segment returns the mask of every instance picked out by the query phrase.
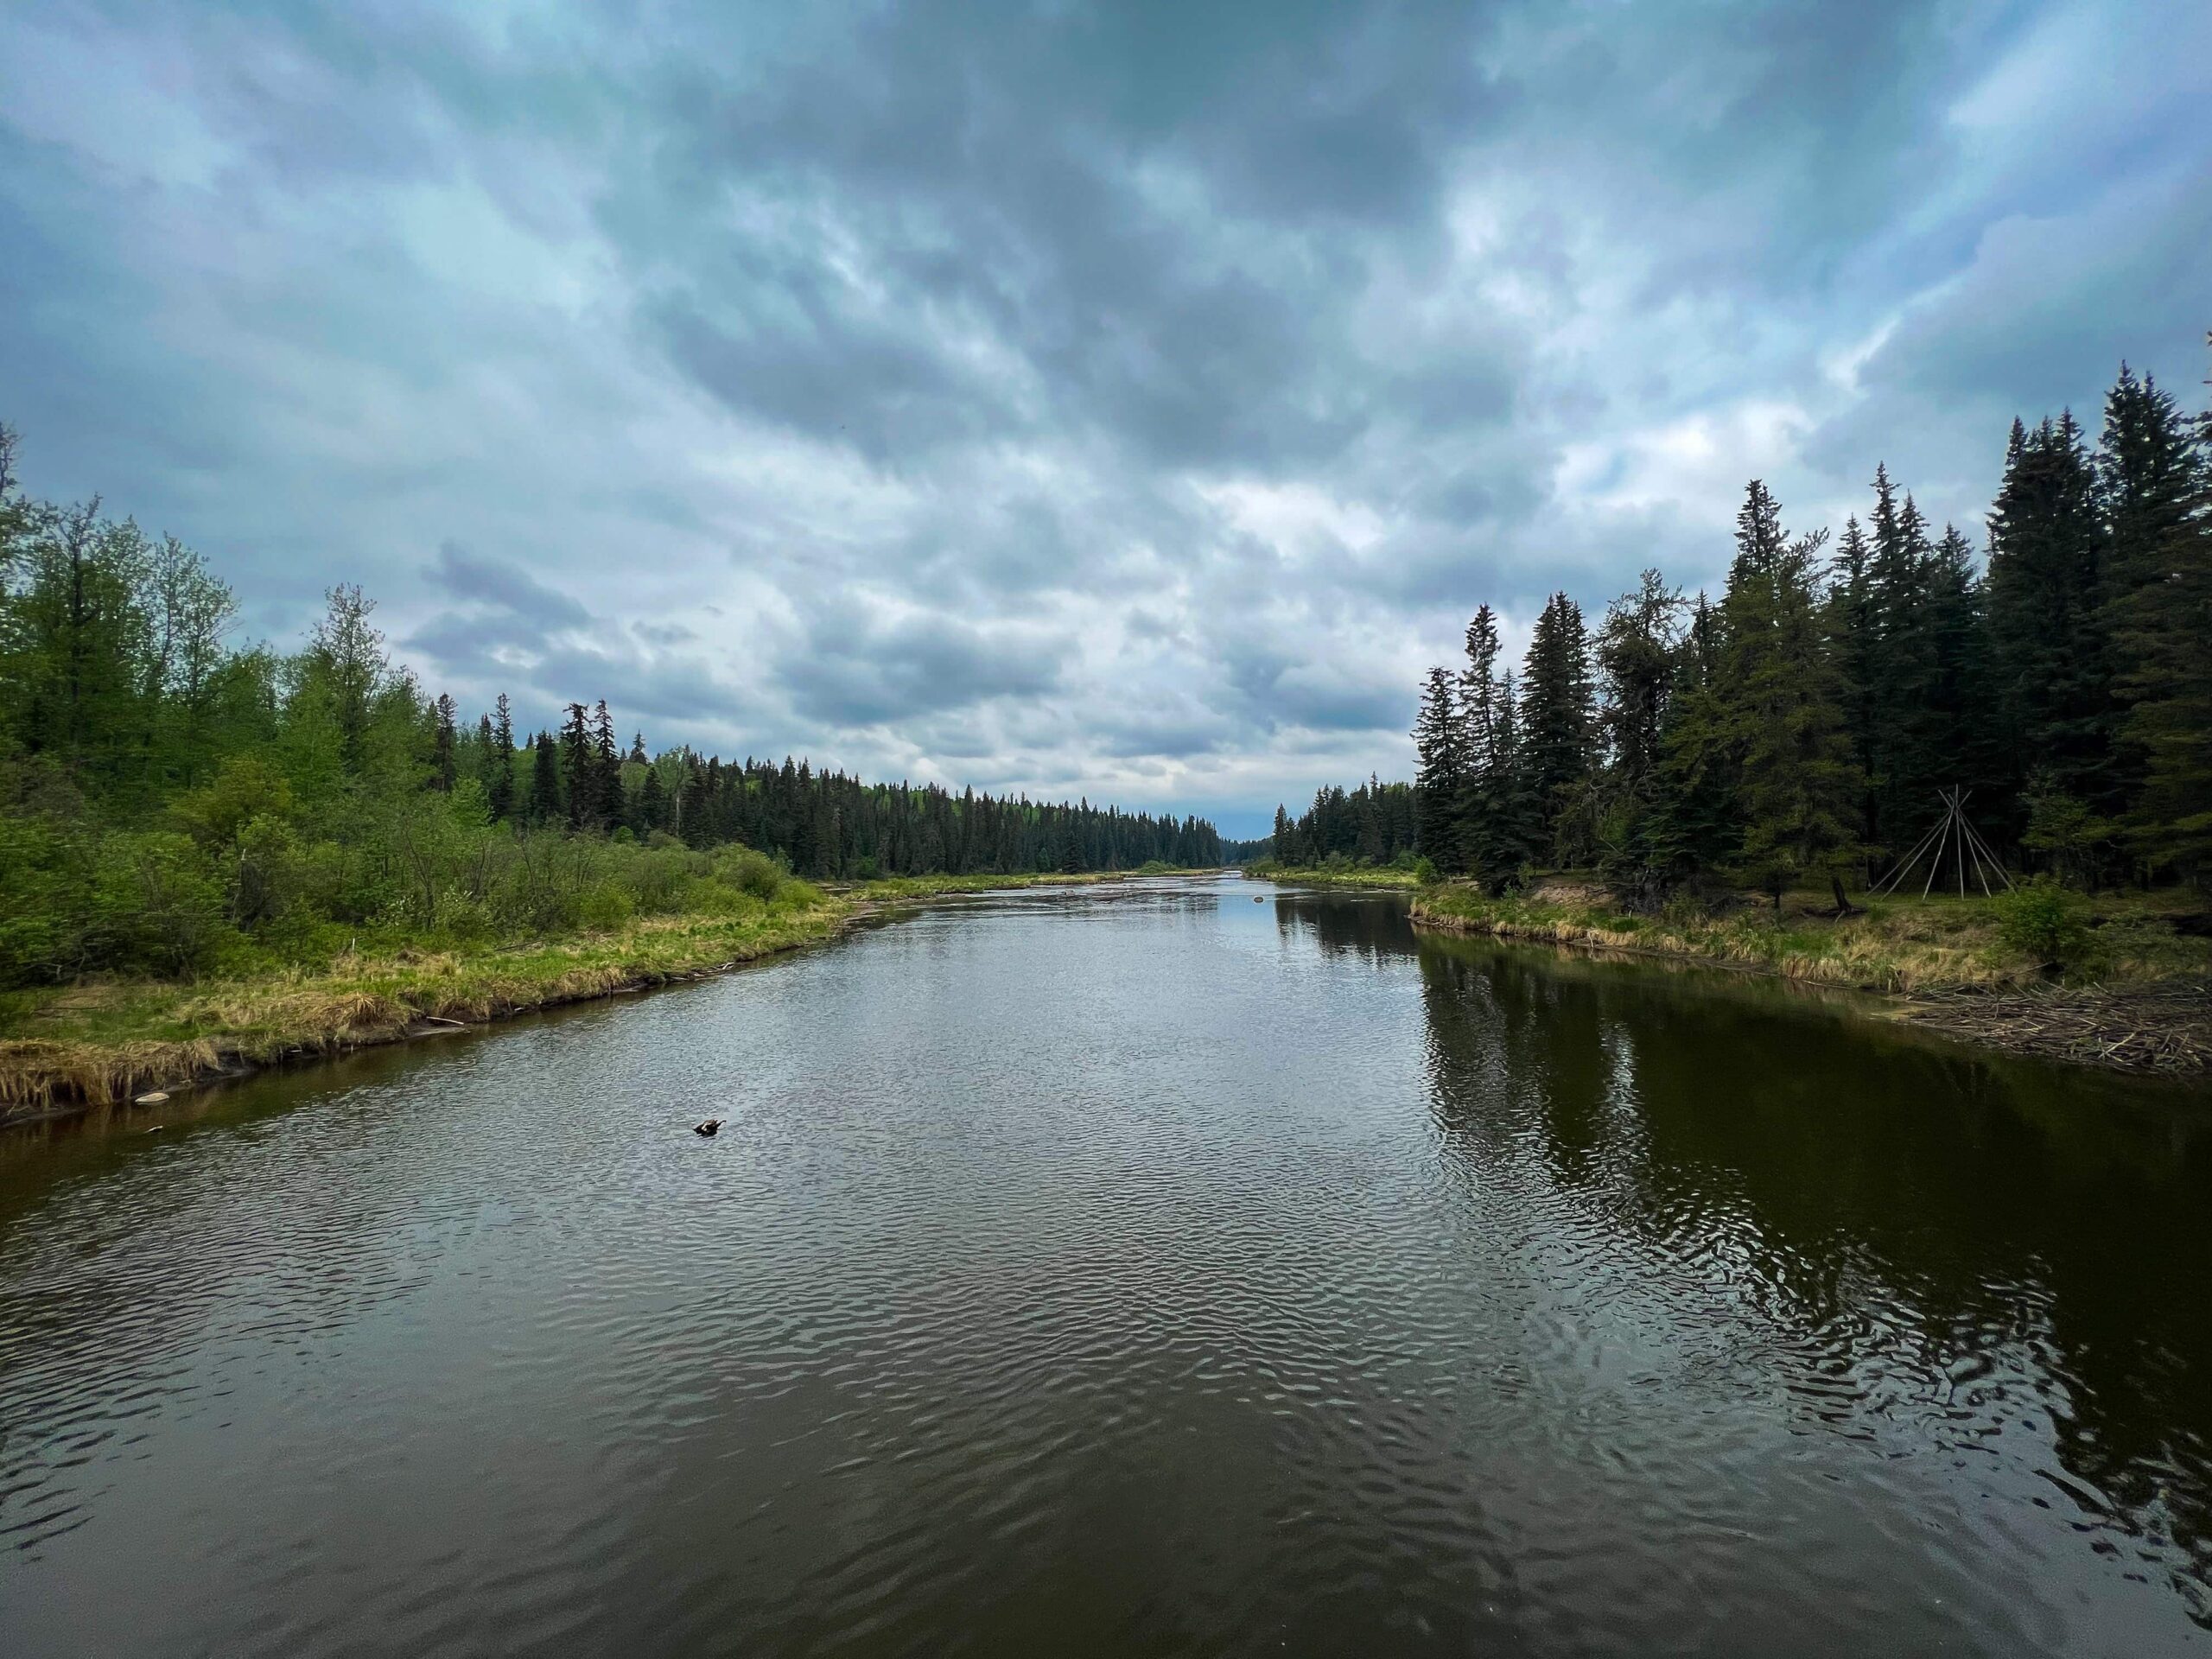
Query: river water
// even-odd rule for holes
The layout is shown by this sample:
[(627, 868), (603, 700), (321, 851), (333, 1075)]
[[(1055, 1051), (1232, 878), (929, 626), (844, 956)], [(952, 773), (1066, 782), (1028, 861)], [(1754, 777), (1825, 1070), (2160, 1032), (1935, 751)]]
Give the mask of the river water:
[(1817, 1654), (2157, 1655), (2212, 1650), (2212, 1109), (2198, 1096), (1974, 1055), (1765, 982), (1414, 936), (1397, 899), (1199, 880), (955, 901), (723, 979), (253, 1081), (151, 1116), (22, 1132), (0, 1144), (0, 1653)]

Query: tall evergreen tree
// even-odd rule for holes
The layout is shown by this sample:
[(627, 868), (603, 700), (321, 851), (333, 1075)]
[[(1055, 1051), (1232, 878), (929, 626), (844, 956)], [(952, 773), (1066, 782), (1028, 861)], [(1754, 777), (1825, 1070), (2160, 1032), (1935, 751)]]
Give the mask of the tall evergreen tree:
[(2103, 607), (2106, 598), (2094, 472), (2071, 413), (2029, 431), (2015, 422), (1998, 499), (1989, 518), (1989, 608), (1999, 706), (2006, 718), (2010, 747), (2015, 758), (2014, 789), (2032, 772), (2043, 772), (2056, 788), (2101, 812), (2117, 807), (2111, 740), (2114, 723)]
[(1753, 480), (1738, 515), (1738, 549), (1722, 609), (1726, 638), (1723, 693), (1741, 762), (1740, 808), (1745, 823), (1742, 858), (1777, 903), (1790, 884), (1817, 875), (1831, 880), (1841, 905), (1840, 869), (1858, 845), (1855, 823), (1863, 777), (1852, 753), (1843, 709), (1843, 684), (1826, 632), (1817, 585), (1817, 563), (1826, 531), (1789, 539), (1781, 527), (1778, 505), (1760, 480)]
[(457, 707), (450, 694), (441, 694), (433, 705), (431, 786), (443, 792), (451, 793), (458, 779), (458, 754)]
[(543, 826), (559, 823), (565, 815), (560, 777), (560, 761), (554, 738), (550, 734), (542, 730), (534, 737), (530, 815), (531, 821)]
[(1456, 841), (1461, 864), (1479, 877), (1493, 882), (1516, 869), (1526, 856), (1503, 814), (1513, 758), (1505, 747), (1508, 722), (1503, 707), (1504, 693), (1497, 666), (1501, 645), (1495, 613), (1484, 604), (1470, 624), (1465, 639), (1467, 665), (1459, 675), (1455, 707), (1459, 727), (1459, 752), (1463, 770), (1456, 810)]
[(1548, 842), (1548, 853), (1560, 862), (1575, 863), (1593, 849), (1586, 787), (1593, 771), (1593, 693), (1586, 636), (1580, 608), (1562, 592), (1547, 602), (1534, 631), (1522, 675), (1519, 759), (1525, 785), (1536, 804)]
[(1607, 760), (1598, 836), (1599, 868), (1610, 878), (1648, 896), (1665, 883), (1651, 838), (1660, 777), (1667, 710), (1676, 669), (1683, 599), (1656, 569), (1643, 571), (1638, 588), (1611, 603), (1598, 635), (1596, 654), (1601, 677), (1600, 721)]
[(1440, 665), (1430, 670), (1412, 734), (1417, 757), (1416, 786), (1417, 838), (1419, 850), (1441, 870), (1458, 871), (1465, 866), (1459, 830), (1460, 796), (1467, 773), (1463, 725), (1456, 704), (1452, 676)]
[[(1876, 766), (1879, 645), (1872, 546), (1855, 514), (1848, 517), (1831, 566), (1828, 627), (1843, 687), (1842, 700), (1846, 725), (1870, 778), (1860, 804), (1862, 834), (1869, 843), (1878, 841), (1878, 814), (1872, 776)], [(1886, 484), (1886, 469), (1878, 469), (1877, 495)]]
[(621, 821), (623, 803), (621, 756), (607, 704), (602, 698), (595, 706), (591, 745), (594, 781), (594, 810), (596, 822), (602, 827), (613, 827)]
[(2125, 372), (2110, 404), (2100, 475), (2113, 552), (2104, 614), (2113, 654), (2130, 795), (2125, 824), (2129, 847), (2147, 866), (2171, 870), (2212, 889), (2212, 408), (2197, 421), (2193, 443), (2176, 444), (2176, 435), (2187, 435), (2170, 400), (2147, 381), (2130, 387)]
[(1721, 619), (1701, 591), (1694, 600), (1670, 688), (1660, 742), (1661, 753), (1648, 837), (1654, 874), (1669, 883), (1733, 863), (1740, 850), (1744, 833), (1736, 805), (1741, 771), (1741, 747), (1725, 694)]
[(506, 819), (515, 809), (514, 746), (511, 705), (507, 695), (503, 692), (497, 697), (489, 743), (487, 797), (493, 818)]

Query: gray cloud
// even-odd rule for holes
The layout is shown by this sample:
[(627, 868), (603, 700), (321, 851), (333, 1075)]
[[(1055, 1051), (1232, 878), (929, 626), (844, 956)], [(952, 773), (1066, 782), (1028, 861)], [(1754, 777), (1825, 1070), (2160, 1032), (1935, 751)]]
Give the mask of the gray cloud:
[(575, 599), (546, 586), (521, 568), (502, 560), (473, 556), (449, 540), (441, 545), (435, 561), (425, 574), (435, 583), (460, 599), (482, 601), (519, 620), (551, 629), (585, 628), (590, 625), (590, 614)]
[(1718, 581), (1742, 479), (1765, 475), (1802, 524), (1856, 507), (1878, 458), (1939, 517), (1980, 518), (2012, 414), (2094, 406), (2121, 356), (2190, 388), (2212, 284), (2212, 13), (2185, 0), (1653, 5), (1322, 3), (609, 8), (579, 0), (522, 18), (359, 8), (79, 1), (0, 16), (0, 386), (36, 488), (109, 499), (200, 545), (238, 583), (255, 628), (288, 638), (332, 581), (362, 581), (426, 678), (478, 701), (508, 689), (533, 721), (600, 694), (652, 736), (901, 774), (1221, 811), (1244, 826), (1324, 782), (1403, 771), (1415, 680), (1487, 599), (1517, 632), (1554, 587), (1596, 607), (1655, 561), (1689, 584)]

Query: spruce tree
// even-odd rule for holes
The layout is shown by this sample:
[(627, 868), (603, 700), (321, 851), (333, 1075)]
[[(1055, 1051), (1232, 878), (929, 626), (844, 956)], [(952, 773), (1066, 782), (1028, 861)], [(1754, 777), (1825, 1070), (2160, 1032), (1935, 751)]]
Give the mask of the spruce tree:
[(1465, 867), (1459, 831), (1460, 793), (1466, 777), (1466, 759), (1463, 751), (1463, 728), (1455, 702), (1452, 676), (1440, 665), (1430, 670), (1421, 698), (1412, 737), (1416, 749), (1417, 837), (1419, 850), (1440, 870), (1455, 873)]
[(1663, 882), (1653, 852), (1650, 820), (1658, 791), (1668, 703), (1675, 672), (1683, 598), (1655, 569), (1643, 574), (1638, 589), (1613, 601), (1598, 635), (1596, 654), (1602, 681), (1599, 721), (1608, 756), (1598, 836), (1599, 868), (1606, 877), (1639, 899), (1650, 899)]
[(1877, 466), (1869, 576), (1873, 627), (1868, 644), (1871, 704), (1866, 733), (1855, 734), (1872, 809), (1863, 827), (1870, 841), (1903, 851), (1925, 826), (1934, 809), (1936, 779), (1928, 776), (1926, 700), (1935, 671), (1926, 634), (1924, 583), (1931, 554), (1923, 517), (1909, 493), (1901, 503), (1885, 467)]
[(1999, 492), (1989, 519), (1988, 591), (1998, 706), (2006, 720), (2017, 787), (2031, 772), (2044, 773), (2053, 787), (2107, 815), (2118, 805), (2111, 747), (2115, 710), (2110, 696), (2101, 526), (2098, 522), (2094, 472), (2071, 413), (2029, 431), (2015, 423)]
[(560, 822), (564, 815), (559, 759), (553, 736), (542, 729), (534, 739), (530, 817), (535, 824), (548, 825)]
[(496, 698), (496, 715), (493, 722), (489, 748), (487, 795), (491, 811), (495, 821), (511, 817), (515, 807), (514, 747), (512, 712), (508, 696), (503, 692)]
[(568, 821), (571, 830), (582, 830), (598, 819), (598, 769), (593, 747), (587, 709), (579, 702), (568, 705), (568, 718), (561, 734), (561, 765), (565, 787)]
[[(1843, 686), (1842, 701), (1847, 728), (1870, 778), (1860, 804), (1862, 835), (1871, 843), (1878, 839), (1878, 815), (1872, 778), (1876, 766), (1879, 646), (1871, 544), (1855, 514), (1848, 517), (1832, 562), (1828, 626)], [(1885, 469), (1878, 469), (1877, 493), (1886, 481)]]
[(1500, 821), (1501, 792), (1507, 782), (1511, 759), (1506, 751), (1503, 687), (1497, 667), (1501, 648), (1495, 613), (1484, 604), (1470, 624), (1465, 639), (1468, 666), (1460, 672), (1456, 709), (1459, 728), (1459, 750), (1463, 771), (1456, 808), (1456, 842), (1463, 865), (1483, 880), (1493, 882), (1516, 869), (1522, 859)]
[(431, 787), (450, 794), (458, 779), (457, 707), (450, 694), (441, 694), (433, 705), (433, 731), (431, 777)]
[(2177, 418), (2170, 401), (2146, 381), (2127, 393), (2117, 422), (2109, 407), (2101, 481), (2113, 556), (2105, 608), (2132, 792), (2124, 823), (2129, 849), (2149, 867), (2171, 870), (2203, 888), (2212, 888), (2212, 409), (2198, 419), (2193, 442), (2176, 449)]
[(592, 754), (594, 781), (594, 817), (600, 825), (610, 827), (620, 822), (624, 803), (620, 770), (622, 763), (607, 703), (602, 699), (596, 703), (592, 735)]
[(1723, 671), (1720, 617), (1701, 591), (1694, 601), (1671, 683), (1660, 742), (1661, 755), (1647, 838), (1652, 867), (1662, 880), (1671, 883), (1731, 864), (1741, 851), (1742, 825), (1736, 801), (1742, 763), (1740, 747), (1722, 690)]
[(1826, 629), (1815, 581), (1825, 531), (1789, 539), (1781, 527), (1778, 505), (1760, 480), (1753, 480), (1738, 515), (1738, 552), (1722, 606), (1726, 638), (1723, 698), (1741, 762), (1739, 805), (1745, 823), (1741, 860), (1780, 907), (1782, 893), (1797, 881), (1824, 875), (1834, 884), (1841, 906), (1840, 869), (1859, 846), (1855, 823), (1863, 781), (1845, 725), (1842, 680)]
[(1593, 768), (1593, 696), (1586, 637), (1580, 608), (1562, 592), (1547, 602), (1534, 630), (1522, 677), (1519, 760), (1525, 787), (1537, 806), (1549, 855), (1561, 863), (1578, 862), (1593, 849), (1593, 827), (1588, 821), (1586, 788)]

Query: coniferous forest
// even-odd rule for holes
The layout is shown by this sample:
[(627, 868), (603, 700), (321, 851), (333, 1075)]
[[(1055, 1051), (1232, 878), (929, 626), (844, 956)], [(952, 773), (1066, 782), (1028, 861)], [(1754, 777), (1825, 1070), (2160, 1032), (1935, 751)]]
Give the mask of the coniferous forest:
[(2075, 886), (2212, 880), (2212, 413), (2189, 417), (2167, 391), (2122, 366), (2094, 442), (2070, 414), (2012, 429), (1980, 551), (1956, 525), (1930, 525), (1905, 486), (1878, 466), (1866, 506), (1836, 533), (1793, 525), (1763, 481), (1750, 482), (1736, 515), (1735, 554), (1720, 594), (1686, 594), (1655, 569), (1592, 620), (1563, 592), (1546, 602), (1518, 672), (1502, 663), (1498, 619), (1484, 604), (1467, 626), (1464, 661), (1427, 675), (1413, 734), (1419, 765), (1414, 784), (1324, 791), (1299, 819), (1279, 809), (1270, 851), (1282, 865), (1423, 857), (1436, 870), (1502, 892), (1538, 868), (1595, 869), (1624, 901), (1649, 903), (1710, 878), (1780, 893), (1802, 885), (1842, 889), (1877, 879), (1917, 845), (1944, 811), (1942, 791), (1961, 788), (1974, 825), (2008, 861)]
[[(308, 958), (378, 925), (461, 939), (611, 922), (672, 903), (671, 888), (717, 869), (743, 887), (772, 890), (783, 871), (813, 879), (1116, 870), (1219, 863), (1221, 840), (1207, 821), (861, 779), (804, 762), (724, 760), (619, 735), (607, 702), (570, 703), (558, 730), (519, 730), (506, 696), (472, 719), (392, 661), (360, 588), (340, 586), (301, 650), (232, 644), (236, 601), (201, 555), (88, 502), (66, 507), (27, 497), (15, 478), (16, 436), (0, 427), (0, 988), (114, 970), (182, 974), (275, 956)], [(741, 848), (754, 855), (743, 868), (695, 855)]]

